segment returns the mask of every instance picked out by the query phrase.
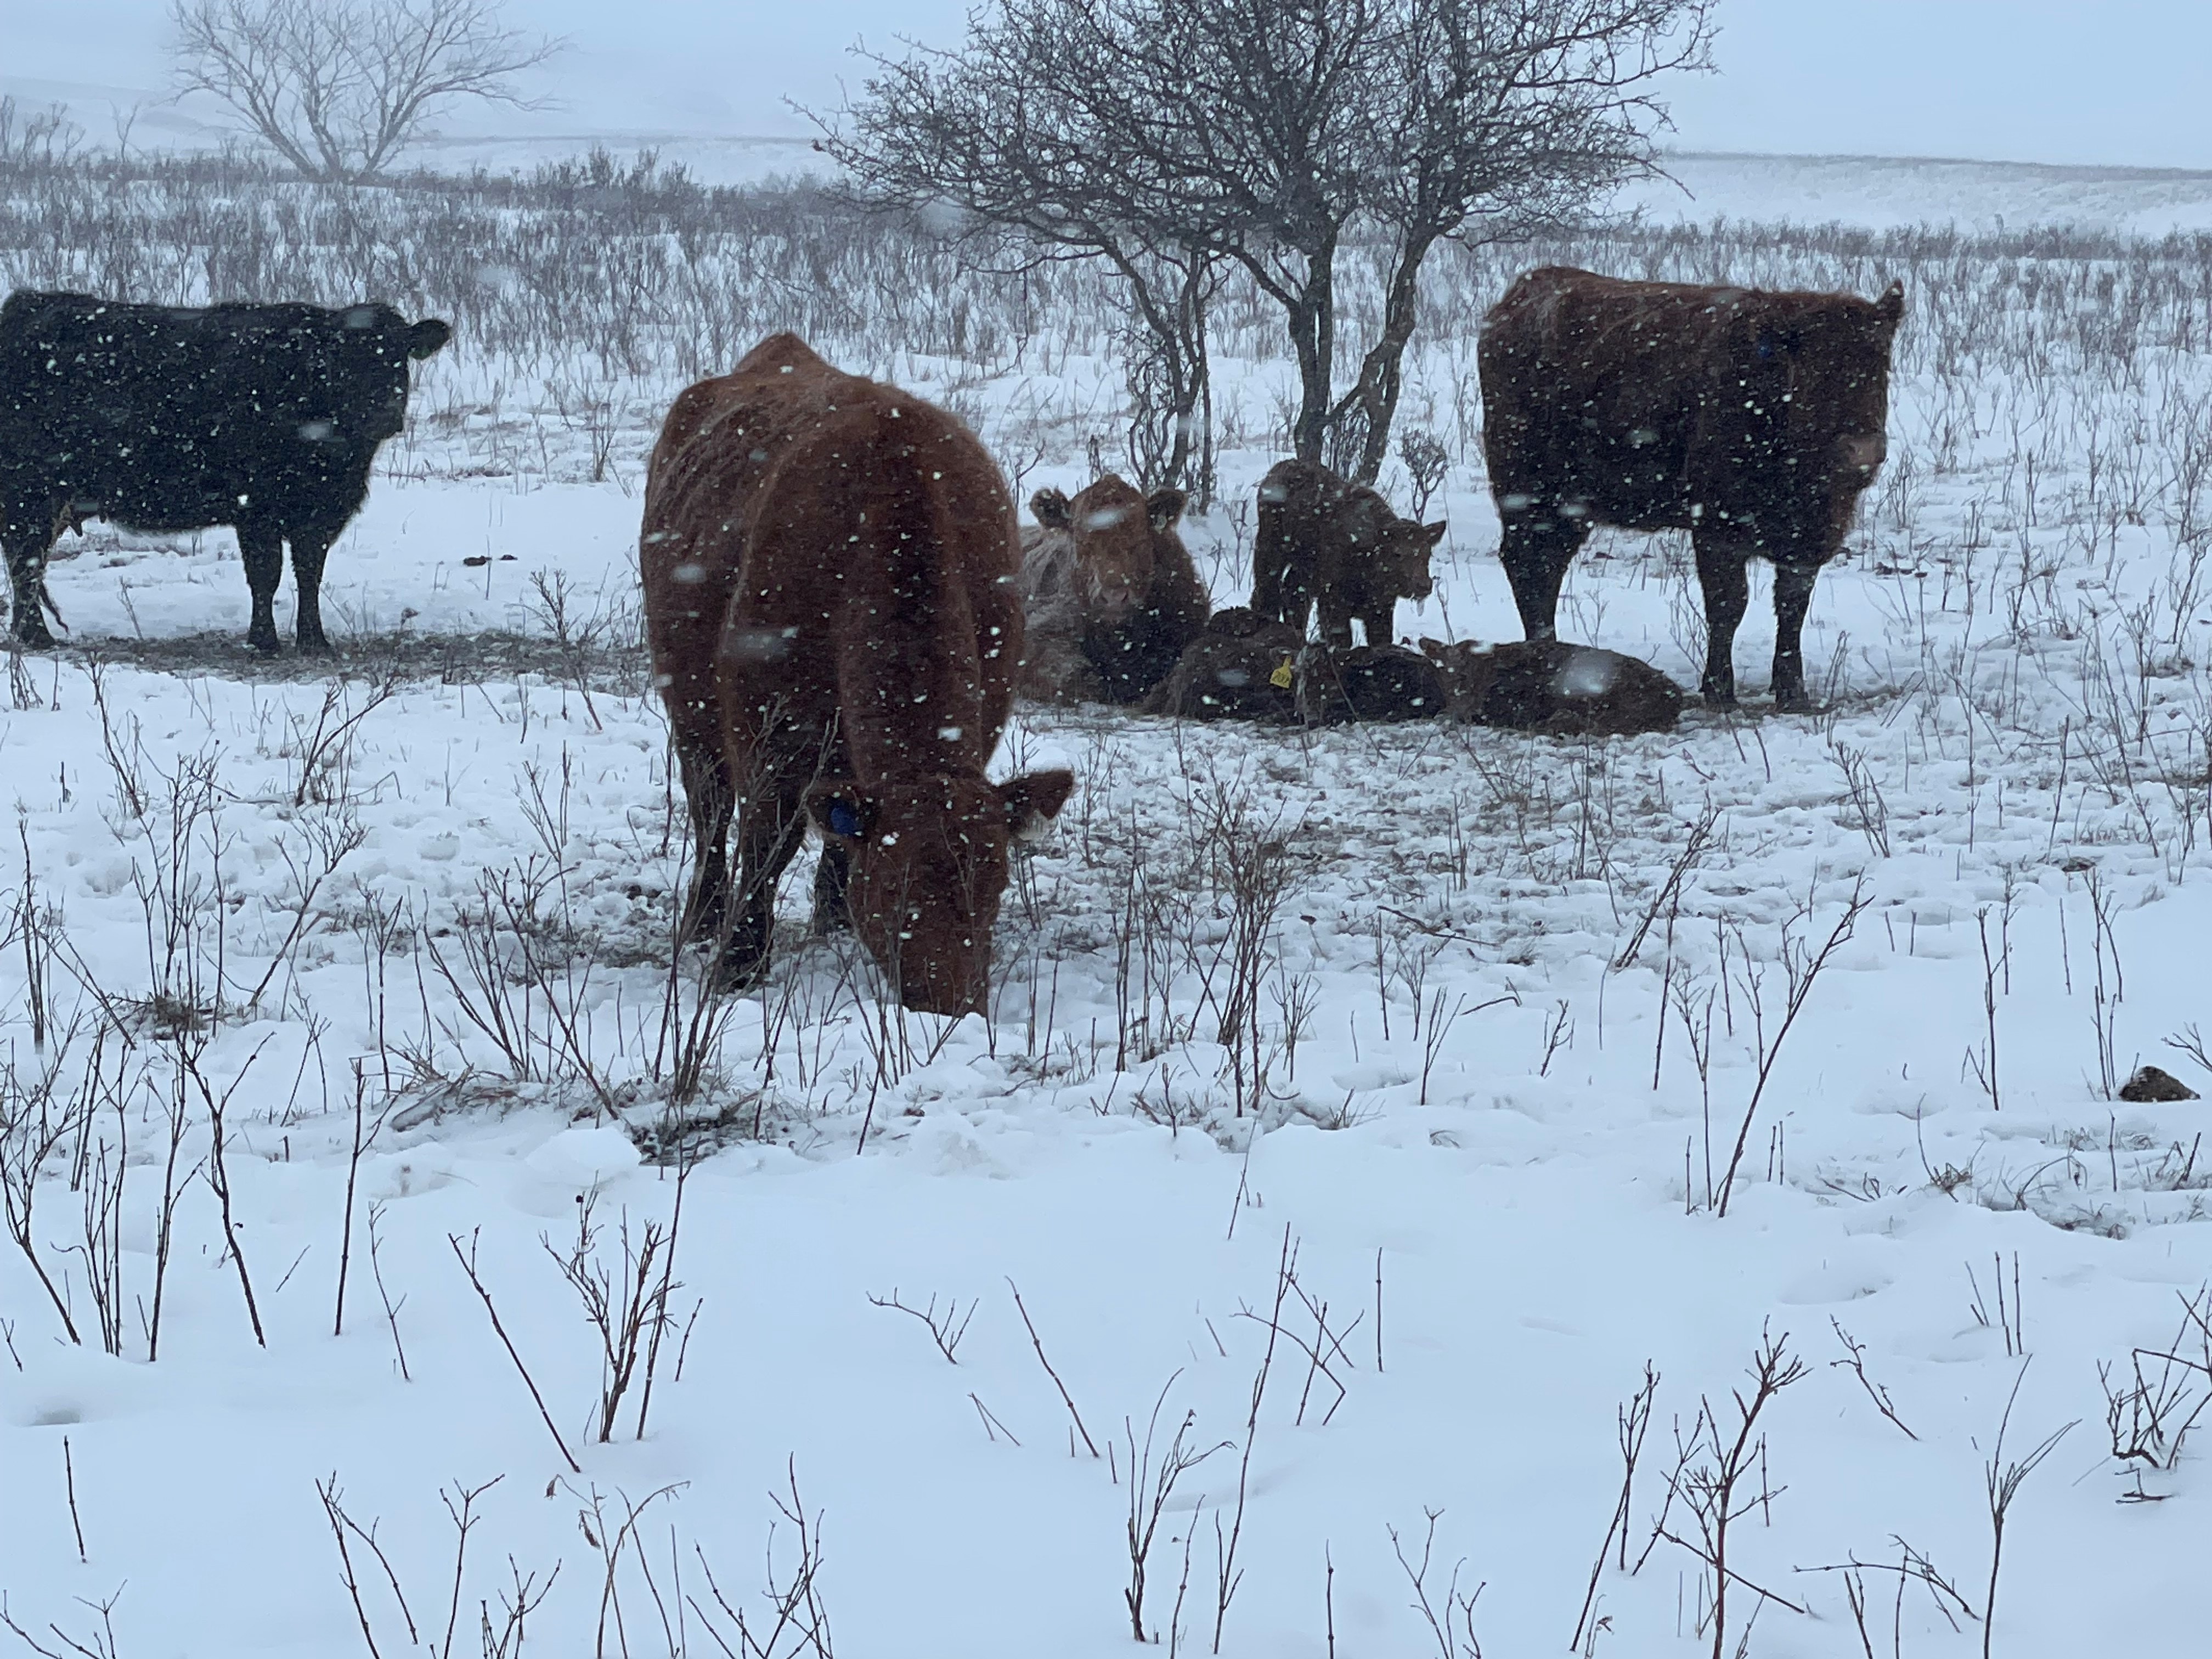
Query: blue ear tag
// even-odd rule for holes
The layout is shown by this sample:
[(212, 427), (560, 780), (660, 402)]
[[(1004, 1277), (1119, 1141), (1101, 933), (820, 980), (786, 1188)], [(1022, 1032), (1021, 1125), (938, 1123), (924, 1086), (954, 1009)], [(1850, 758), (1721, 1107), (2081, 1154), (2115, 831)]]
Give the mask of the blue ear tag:
[(860, 818), (850, 805), (842, 800), (833, 800), (830, 805), (829, 825), (833, 833), (847, 837), (858, 837), (861, 832)]

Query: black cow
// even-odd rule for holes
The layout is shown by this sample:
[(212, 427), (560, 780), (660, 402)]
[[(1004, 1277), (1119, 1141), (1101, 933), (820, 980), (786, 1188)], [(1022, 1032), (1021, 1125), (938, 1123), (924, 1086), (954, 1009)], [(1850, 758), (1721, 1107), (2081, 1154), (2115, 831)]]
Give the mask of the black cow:
[(410, 363), (436, 353), (452, 335), (448, 324), (431, 318), (411, 324), (380, 302), (333, 310), (298, 304), (178, 308), (109, 302), (76, 294), (15, 292), (0, 307), (0, 540), (13, 589), (15, 637), (27, 646), (52, 644), (44, 616), (44, 563), (62, 526), (94, 515), (138, 531), (173, 532), (234, 526), (252, 601), (248, 644), (268, 653), (279, 648), (272, 605), (289, 540), (297, 592), (296, 641), (302, 651), (327, 651), (318, 599), (327, 549), (362, 504), (376, 447), (404, 428)]

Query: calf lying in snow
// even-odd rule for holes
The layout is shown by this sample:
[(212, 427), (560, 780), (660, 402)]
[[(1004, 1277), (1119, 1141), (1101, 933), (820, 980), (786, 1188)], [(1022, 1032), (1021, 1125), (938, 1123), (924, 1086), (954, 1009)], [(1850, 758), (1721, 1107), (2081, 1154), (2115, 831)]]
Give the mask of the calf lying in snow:
[(1298, 710), (1294, 683), (1296, 664), (1304, 644), (1302, 632), (1283, 623), (1264, 620), (1243, 606), (1217, 611), (1144, 704), (1144, 711), (1197, 720), (1241, 719), (1276, 725), (1297, 724)]
[(1562, 735), (1618, 735), (1674, 729), (1680, 712), (1684, 694), (1667, 676), (1643, 661), (1620, 653), (1551, 640), (1495, 643), (1446, 643), (1424, 638), (1421, 651), (1442, 672), (1447, 688), (1447, 714), (1455, 720)]
[(1447, 712), (1447, 681), (1437, 665), (1419, 653), (1393, 645), (1367, 646), (1335, 653), (1318, 643), (1307, 647), (1296, 666), (1297, 710), (1304, 725), (1320, 726), (1352, 722), (1391, 722), (1437, 718)]

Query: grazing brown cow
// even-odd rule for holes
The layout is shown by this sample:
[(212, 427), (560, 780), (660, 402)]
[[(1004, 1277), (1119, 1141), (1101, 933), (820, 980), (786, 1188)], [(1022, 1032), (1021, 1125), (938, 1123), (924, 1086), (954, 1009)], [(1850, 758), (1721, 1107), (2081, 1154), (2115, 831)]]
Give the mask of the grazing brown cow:
[(1165, 678), (1208, 619), (1209, 598), (1175, 528), (1187, 502), (1184, 491), (1166, 487), (1144, 494), (1111, 473), (1092, 483), (1071, 500), (1059, 489), (1040, 489), (1030, 503), (1040, 527), (1024, 535), (1023, 594), (1027, 611), (1028, 646), (1020, 683), (1024, 694), (1059, 701), (1094, 700), (1121, 704), (1139, 702)]
[(1073, 789), (1069, 773), (1054, 770), (994, 786), (984, 775), (1009, 711), (1022, 639), (1014, 511), (1004, 477), (972, 434), (951, 416), (900, 391), (836, 371), (790, 333), (763, 340), (731, 374), (690, 386), (672, 406), (649, 465), (641, 552), (647, 634), (690, 809), (698, 866), (684, 927), (693, 939), (721, 932), (731, 896), (723, 845), (736, 815), (740, 877), (720, 967), (726, 986), (750, 983), (767, 965), (775, 888), (812, 815), (826, 842), (814, 888), (817, 927), (849, 920), (908, 1008), (955, 1014), (981, 1009), (988, 991), (993, 926), (1009, 874), (1009, 839), (1039, 833)]
[(1171, 672), (1146, 699), (1144, 712), (1195, 720), (1238, 719), (1273, 725), (1295, 725), (1298, 718), (1295, 679), (1296, 664), (1305, 642), (1302, 633), (1279, 623), (1263, 621), (1247, 607), (1228, 607), (1213, 613), (1203, 631), (1188, 646)]
[(1393, 722), (1439, 718), (1448, 712), (1447, 684), (1439, 666), (1419, 653), (1394, 645), (1367, 646), (1335, 653), (1318, 643), (1306, 647), (1297, 665), (1297, 708), (1304, 725), (1322, 726), (1352, 722)]
[(1399, 599), (1425, 599), (1432, 590), (1429, 556), (1447, 527), (1444, 521), (1425, 526), (1398, 517), (1374, 489), (1352, 484), (1316, 463), (1291, 458), (1273, 466), (1260, 485), (1253, 573), (1253, 610), (1304, 630), (1310, 608), (1319, 605), (1321, 637), (1334, 650), (1351, 648), (1351, 621), (1360, 620), (1370, 647), (1393, 643), (1395, 605)]
[(1447, 714), (1455, 720), (1565, 736), (1622, 735), (1674, 729), (1682, 708), (1683, 692), (1662, 672), (1631, 656), (1553, 640), (1500, 643), (1443, 642), (1424, 638), (1420, 648), (1442, 672), (1447, 687)]
[(1555, 266), (1525, 273), (1489, 313), (1478, 345), (1487, 462), (1504, 532), (1500, 555), (1528, 639), (1552, 638), (1561, 580), (1593, 524), (1691, 530), (1707, 621), (1708, 655), (1701, 687), (1709, 702), (1734, 702), (1733, 641), (1747, 603), (1747, 560), (1763, 556), (1775, 565), (1774, 696), (1784, 708), (1806, 707), (1801, 633), (1818, 569), (1839, 550), (1856, 501), (1883, 460), (1891, 349), (1905, 304), (1900, 283), (1871, 303), (1854, 296), (1624, 281)]

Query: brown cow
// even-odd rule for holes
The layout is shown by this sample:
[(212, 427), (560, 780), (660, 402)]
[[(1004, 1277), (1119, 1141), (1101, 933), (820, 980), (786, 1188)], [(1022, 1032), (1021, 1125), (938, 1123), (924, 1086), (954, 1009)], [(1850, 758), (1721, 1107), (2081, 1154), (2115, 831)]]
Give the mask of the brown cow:
[(1040, 489), (1030, 500), (1039, 528), (1024, 534), (1023, 593), (1027, 612), (1028, 646), (1020, 683), (1024, 694), (1050, 700), (1093, 700), (1127, 705), (1142, 701), (1170, 672), (1184, 649), (1206, 625), (1210, 608), (1207, 592), (1175, 528), (1188, 499), (1182, 490), (1162, 487), (1145, 495), (1117, 476), (1109, 473), (1070, 499), (1058, 489)]
[[(1072, 791), (1071, 774), (1054, 770), (994, 786), (984, 775), (1007, 717), (1022, 640), (1014, 510), (1004, 477), (972, 434), (951, 416), (900, 391), (836, 371), (793, 335), (763, 340), (731, 374), (690, 386), (672, 404), (650, 462), (641, 552), (647, 634), (692, 816), (697, 868), (684, 928), (693, 939), (729, 930), (720, 967), (726, 986), (755, 981), (768, 961), (775, 887), (814, 817), (826, 843), (814, 886), (817, 927), (849, 919), (908, 1008), (955, 1014), (981, 1009), (988, 991), (993, 926), (1009, 873), (1009, 839), (1039, 833)], [(734, 919), (723, 848), (734, 812), (738, 823), (739, 877)]]
[(1360, 620), (1370, 647), (1393, 643), (1395, 604), (1400, 598), (1425, 600), (1433, 589), (1429, 556), (1448, 526), (1441, 521), (1427, 526), (1397, 517), (1377, 491), (1351, 483), (1317, 463), (1291, 458), (1273, 466), (1260, 485), (1253, 572), (1252, 608), (1261, 615), (1304, 629), (1310, 610), (1318, 603), (1322, 641), (1334, 650), (1350, 649), (1352, 620)]
[(1747, 560), (1763, 556), (1775, 565), (1774, 696), (1783, 708), (1806, 707), (1801, 629), (1819, 568), (1839, 550), (1856, 501), (1883, 460), (1891, 349), (1905, 304), (1900, 283), (1871, 303), (1854, 296), (1623, 281), (1553, 266), (1522, 275), (1487, 315), (1477, 352), (1485, 407), (1485, 450), (1504, 532), (1500, 555), (1528, 639), (1552, 638), (1561, 580), (1593, 525), (1691, 529), (1709, 630), (1703, 690), (1709, 702), (1734, 702), (1733, 643), (1747, 602)]

